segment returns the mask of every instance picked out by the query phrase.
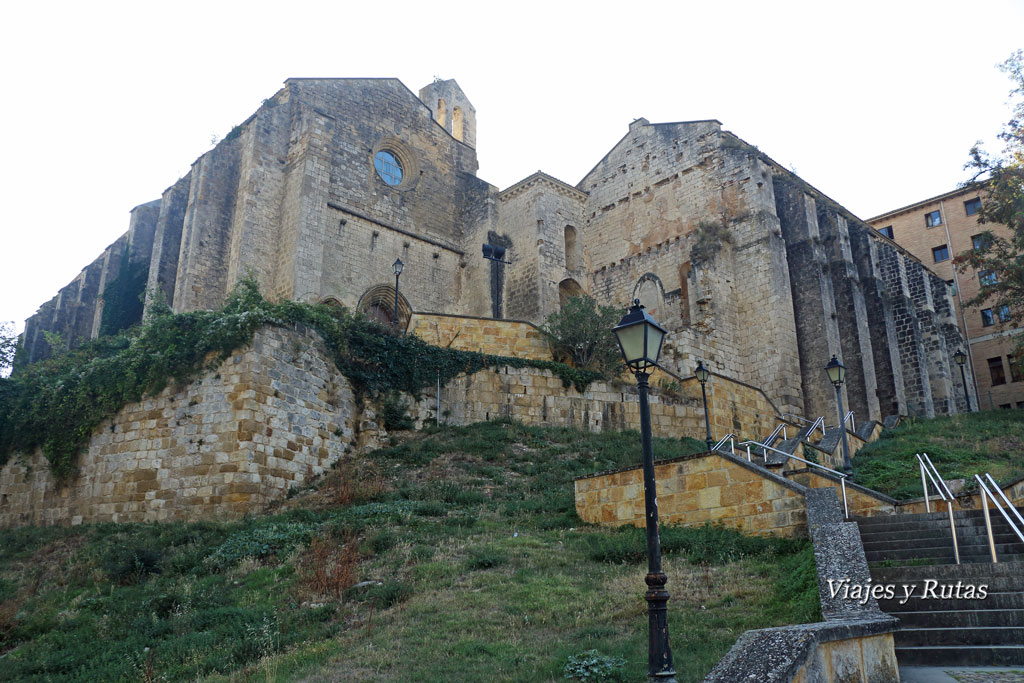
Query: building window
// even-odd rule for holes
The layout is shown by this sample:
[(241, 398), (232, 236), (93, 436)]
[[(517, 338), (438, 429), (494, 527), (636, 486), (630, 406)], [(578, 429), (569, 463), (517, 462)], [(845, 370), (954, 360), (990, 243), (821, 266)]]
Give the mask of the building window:
[(387, 150), (380, 150), (375, 154), (374, 161), (375, 169), (382, 180), (389, 185), (396, 186), (401, 183), (403, 175), (403, 169), (396, 155)]
[(994, 325), (994, 317), (991, 308), (981, 310), (982, 326), (986, 327)]
[(1001, 305), (997, 310), (997, 316), (1000, 323), (1005, 323), (1010, 321), (1010, 309), (1008, 305)]
[(984, 270), (979, 272), (979, 281), (982, 286), (991, 286), (997, 284), (997, 276), (993, 271), (989, 270)]
[(964, 202), (966, 215), (970, 216), (976, 214), (980, 210), (981, 206), (981, 202), (980, 198), (975, 198)]
[(973, 235), (971, 239), (972, 239), (972, 248), (975, 250), (979, 250), (984, 248), (988, 246), (990, 240), (986, 234), (982, 232), (982, 234)]
[(934, 262), (937, 263), (944, 261), (949, 260), (950, 256), (949, 249), (947, 245), (942, 245), (932, 249)]
[(879, 229), (879, 232), (890, 239), (894, 239), (893, 227), (891, 225)]
[(927, 213), (925, 216), (926, 227), (934, 227), (942, 224), (941, 213), (937, 210)]
[(1012, 404), (1008, 403), (1006, 404), (1000, 404), (999, 407), (1000, 409), (1004, 409), (1008, 410), (1012, 408)]
[(987, 360), (990, 373), (992, 386), (1001, 385), (1006, 383), (1006, 378), (1002, 361), (1002, 357), (989, 358), (988, 361)]

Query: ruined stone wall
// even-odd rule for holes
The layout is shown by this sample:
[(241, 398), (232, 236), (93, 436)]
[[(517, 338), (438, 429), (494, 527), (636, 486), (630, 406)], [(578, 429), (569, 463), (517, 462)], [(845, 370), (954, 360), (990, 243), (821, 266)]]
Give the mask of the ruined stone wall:
[[(655, 463), (658, 499), (659, 519), (663, 524), (701, 525), (711, 523), (729, 527), (750, 534), (767, 534), (790, 537), (807, 535), (804, 487), (772, 474), (758, 471), (739, 459), (716, 453), (708, 453)], [(575, 482), (576, 512), (585, 522), (613, 525), (630, 524), (643, 527), (645, 516), (642, 468), (638, 467), (577, 478)]]
[(0, 527), (30, 524), (66, 524), (236, 517), (255, 511), (326, 469), (353, 443), (357, 429), (356, 403), (347, 380), (339, 374), (315, 335), (271, 327), (258, 332), (251, 347), (234, 353), (220, 368), (186, 387), (169, 387), (155, 397), (127, 406), (99, 427), (78, 462), (78, 474), (70, 483), (55, 482), (41, 453), (37, 452), (24, 461), (12, 459), (0, 471)]
[(799, 379), (791, 370), (799, 365), (784, 241), (779, 233), (770, 178), (763, 163), (745, 144), (722, 131), (718, 121), (652, 125), (640, 118), (631, 125), (629, 133), (578, 185), (589, 194), (585, 232), (592, 293), (602, 302), (623, 304), (638, 297), (672, 333), (662, 354), (667, 364), (680, 374), (689, 374), (699, 358), (705, 360), (715, 370), (762, 387), (785, 411), (802, 412)]

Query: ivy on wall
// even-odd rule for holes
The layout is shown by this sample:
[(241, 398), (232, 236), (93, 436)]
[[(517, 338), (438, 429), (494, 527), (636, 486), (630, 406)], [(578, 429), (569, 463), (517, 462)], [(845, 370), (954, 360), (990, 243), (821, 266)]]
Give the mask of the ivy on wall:
[(503, 366), (546, 369), (581, 391), (600, 375), (558, 363), (497, 356), (432, 346), (417, 337), (394, 334), (389, 328), (335, 306), (305, 304), (292, 301), (266, 302), (252, 278), (238, 284), (221, 310), (173, 314), (165, 304), (155, 304), (143, 324), (119, 334), (99, 338), (65, 354), (29, 365), (11, 378), (0, 378), (0, 466), (16, 453), (30, 453), (41, 447), (54, 475), (65, 480), (74, 474), (76, 455), (86, 447), (96, 427), (127, 404), (156, 394), (172, 383), (182, 385), (219, 366), (232, 352), (249, 344), (255, 332), (265, 325), (287, 326), (302, 325), (314, 329), (322, 337), (339, 371), (348, 377), (357, 393), (374, 399), (396, 390), (415, 395), (440, 379), (444, 385), (460, 374)]
[(119, 275), (105, 287), (102, 294), (103, 306), (100, 330), (100, 335), (114, 335), (140, 322), (143, 316), (144, 297), (149, 270), (149, 260), (130, 263), (129, 250), (126, 246), (120, 262)]

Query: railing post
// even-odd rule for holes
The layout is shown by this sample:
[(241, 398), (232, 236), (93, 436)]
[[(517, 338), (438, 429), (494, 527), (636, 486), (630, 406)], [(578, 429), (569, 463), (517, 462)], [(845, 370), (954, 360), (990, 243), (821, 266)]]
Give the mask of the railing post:
[(849, 519), (849, 515), (845, 482), (845, 476), (840, 479), (842, 491), (844, 511), (845, 519)]
[(746, 447), (747, 456), (748, 462), (752, 462), (750, 446), (749, 443)]
[(924, 495), (924, 499), (926, 510), (926, 512), (930, 512), (929, 496), (925, 471), (925, 466), (919, 455), (918, 456), (922, 484)]
[(952, 509), (952, 501), (947, 499), (947, 511), (951, 527), (951, 533), (955, 558), (958, 565), (961, 563), (956, 532), (955, 529), (954, 517)]
[(991, 557), (993, 563), (998, 563), (997, 555), (995, 547), (988, 504), (987, 496), (984, 484), (980, 488), (981, 494), (982, 506), (988, 541)]

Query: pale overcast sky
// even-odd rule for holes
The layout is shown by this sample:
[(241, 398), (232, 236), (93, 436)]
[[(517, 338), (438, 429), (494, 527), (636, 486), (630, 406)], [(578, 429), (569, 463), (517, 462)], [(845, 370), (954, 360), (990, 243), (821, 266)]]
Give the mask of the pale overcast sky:
[(0, 171), (3, 210), (3, 266), (0, 270), (0, 320), (23, 321), (127, 229), (130, 208), (156, 198), (189, 169), (192, 162), (278, 90), (287, 77), (398, 77), (414, 92), (436, 77), (456, 79), (477, 109), (479, 176), (502, 189), (539, 169), (574, 185), (624, 135), (631, 120), (642, 116), (653, 122), (714, 118), (863, 219), (952, 189), (965, 178), (962, 166), (975, 139), (992, 139), (1008, 116), (1009, 80), (994, 67), (1024, 44), (1024, 1), (804, 3), (786, 2), (483, 2), (189, 2), (155, 3), (17, 2), (4, 8), (0, 62), (6, 92), (2, 127), (7, 160)]

